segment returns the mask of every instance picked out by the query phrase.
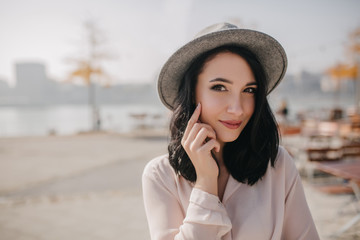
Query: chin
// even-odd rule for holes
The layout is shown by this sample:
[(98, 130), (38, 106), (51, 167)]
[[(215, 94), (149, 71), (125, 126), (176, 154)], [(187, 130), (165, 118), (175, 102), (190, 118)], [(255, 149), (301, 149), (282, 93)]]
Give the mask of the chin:
[(237, 136), (223, 136), (221, 137), (220, 135), (218, 139), (223, 142), (226, 143), (235, 141), (239, 136), (240, 135), (235, 135)]

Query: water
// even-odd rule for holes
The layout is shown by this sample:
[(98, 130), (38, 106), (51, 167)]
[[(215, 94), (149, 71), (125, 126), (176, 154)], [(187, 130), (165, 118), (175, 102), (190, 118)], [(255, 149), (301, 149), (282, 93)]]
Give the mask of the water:
[[(92, 112), (90, 106), (80, 105), (59, 105), (61, 106), (38, 107), (4, 107), (0, 108), (0, 137), (29, 136), (42, 136), (50, 134), (67, 135), (88, 131), (92, 129)], [(128, 132), (141, 127), (148, 127), (159, 128), (166, 127), (168, 119), (168, 113), (164, 107), (152, 105), (122, 105), (114, 106), (108, 105), (106, 106), (100, 106), (99, 111), (101, 122), (101, 129), (114, 132)]]
[(301, 95), (293, 92), (281, 94), (274, 94), (270, 95), (269, 102), (274, 112), (277, 110), (280, 105), (282, 100), (286, 100), (289, 110), (289, 116), (291, 120), (296, 122), (298, 119), (300, 114), (305, 116), (308, 118), (315, 118), (319, 120), (327, 120), (330, 116), (332, 109), (337, 108), (341, 108), (343, 111), (343, 118), (355, 111), (355, 96), (345, 93), (340, 95), (332, 94), (325, 94), (317, 93), (305, 94)]
[[(69, 135), (88, 131), (92, 129), (92, 112), (88, 105), (59, 105), (61, 106), (38, 107), (0, 107), (0, 137), (25, 136), (42, 136), (54, 133), (60, 135)], [(168, 128), (169, 112), (161, 105), (128, 104), (126, 105), (108, 105), (100, 106), (101, 128), (103, 130), (122, 133), (132, 131), (133, 129), (146, 127), (157, 128)], [(292, 94), (284, 95), (273, 94), (270, 98), (270, 103), (274, 111), (278, 108), (282, 99), (286, 99), (288, 103), (290, 112), (290, 119), (296, 120), (298, 112), (303, 112), (319, 119), (328, 117), (329, 109), (337, 106), (347, 110), (354, 106), (353, 96), (343, 96), (337, 97), (333, 95), (324, 96), (318, 94), (303, 96), (304, 95), (296, 96)]]

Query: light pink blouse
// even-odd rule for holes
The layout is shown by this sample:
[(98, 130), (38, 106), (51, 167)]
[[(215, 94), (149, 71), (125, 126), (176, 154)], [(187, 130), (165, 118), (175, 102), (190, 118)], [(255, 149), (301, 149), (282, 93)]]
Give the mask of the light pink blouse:
[(284, 239), (289, 240), (294, 239), (315, 240), (319, 237), (306, 201), (300, 177), (291, 157), (284, 148), (280, 147), (274, 169), (269, 165), (268, 170), (262, 180), (252, 186), (238, 182), (230, 176), (226, 186), (222, 203), (218, 197), (193, 187), (194, 185), (182, 177), (176, 174), (169, 163), (167, 155), (158, 157), (149, 162), (144, 170), (142, 178), (144, 203), (152, 240), (189, 239), (209, 240), (214, 239), (222, 239), (226, 240), (237, 239)]

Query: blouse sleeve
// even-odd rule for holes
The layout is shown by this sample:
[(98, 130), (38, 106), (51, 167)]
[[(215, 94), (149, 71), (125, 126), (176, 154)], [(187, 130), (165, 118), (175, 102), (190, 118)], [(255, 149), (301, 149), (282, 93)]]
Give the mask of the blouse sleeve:
[(319, 239), (319, 237), (306, 200), (303, 188), (300, 177), (293, 160), (285, 150), (283, 150), (283, 157), (288, 158), (286, 170), (286, 187), (285, 210), (284, 223), (283, 230), (282, 239), (292, 239), (305, 240), (310, 239), (315, 240)]
[(147, 217), (150, 233), (152, 240), (195, 239), (204, 239), (208, 240), (215, 239), (219, 239), (231, 230), (231, 223), (225, 208), (220, 201), (218, 197), (205, 192), (199, 189), (194, 188), (191, 193), (188, 209), (185, 214), (180, 204), (178, 199), (163, 180), (165, 180), (155, 174), (147, 167), (144, 171), (142, 178), (143, 194), (145, 210)]

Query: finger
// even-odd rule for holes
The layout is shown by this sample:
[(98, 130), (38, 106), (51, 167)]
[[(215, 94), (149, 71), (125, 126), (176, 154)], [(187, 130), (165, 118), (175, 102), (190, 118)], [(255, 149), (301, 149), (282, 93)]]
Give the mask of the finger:
[(210, 137), (209, 138), (217, 139), (216, 138), (216, 134), (215, 130), (210, 126), (211, 125), (205, 124), (200, 125), (204, 128), (205, 128), (212, 134), (208, 136)]
[(187, 124), (187, 126), (184, 133), (183, 138), (186, 139), (187, 139), (190, 132), (194, 125), (198, 120), (201, 112), (201, 104), (199, 103), (194, 111), (194, 112), (190, 118)]
[(201, 128), (201, 124), (197, 123), (195, 123), (191, 129), (190, 128), (186, 137), (184, 136), (182, 140), (183, 144), (184, 147), (188, 147), (192, 146), (195, 139), (202, 127)]
[(215, 132), (210, 125), (206, 124), (199, 123), (195, 123), (192, 129), (191, 129), (187, 139), (184, 140), (189, 141), (191, 142), (195, 140), (199, 134), (201, 130), (205, 132), (204, 133), (202, 136), (206, 138), (203, 139), (203, 143), (208, 138), (212, 138), (216, 139), (216, 134)]
[[(199, 147), (210, 139), (216, 139), (216, 133), (210, 125), (206, 124), (199, 123), (195, 123), (193, 127), (188, 134), (187, 138), (183, 137), (183, 138), (181, 142), (184, 148), (189, 148), (194, 145), (193, 143), (195, 140), (197, 138), (199, 142), (198, 142), (197, 146)], [(205, 131), (202, 135), (198, 136), (199, 132), (203, 129), (205, 129), (202, 131)]]
[(210, 125), (206, 124), (200, 124), (201, 128), (205, 128), (208, 132), (206, 137), (204, 141), (204, 143), (205, 143), (211, 139), (216, 139), (216, 133), (215, 131)]
[[(199, 148), (207, 142), (206, 140), (209, 139), (215, 139), (216, 137), (214, 131), (210, 131), (209, 129), (204, 127), (205, 126), (201, 126), (200, 130), (198, 132), (194, 138), (194, 139), (191, 144), (191, 150), (195, 150)], [(200, 124), (196, 124), (197, 127)], [(190, 137), (189, 139), (191, 139)], [(194, 127), (195, 129), (195, 126)]]
[(214, 150), (213, 149), (217, 152), (221, 151), (220, 150), (220, 144), (217, 140), (213, 139), (212, 139), (209, 141), (201, 147), (201, 151), (202, 150), (206, 152)]

